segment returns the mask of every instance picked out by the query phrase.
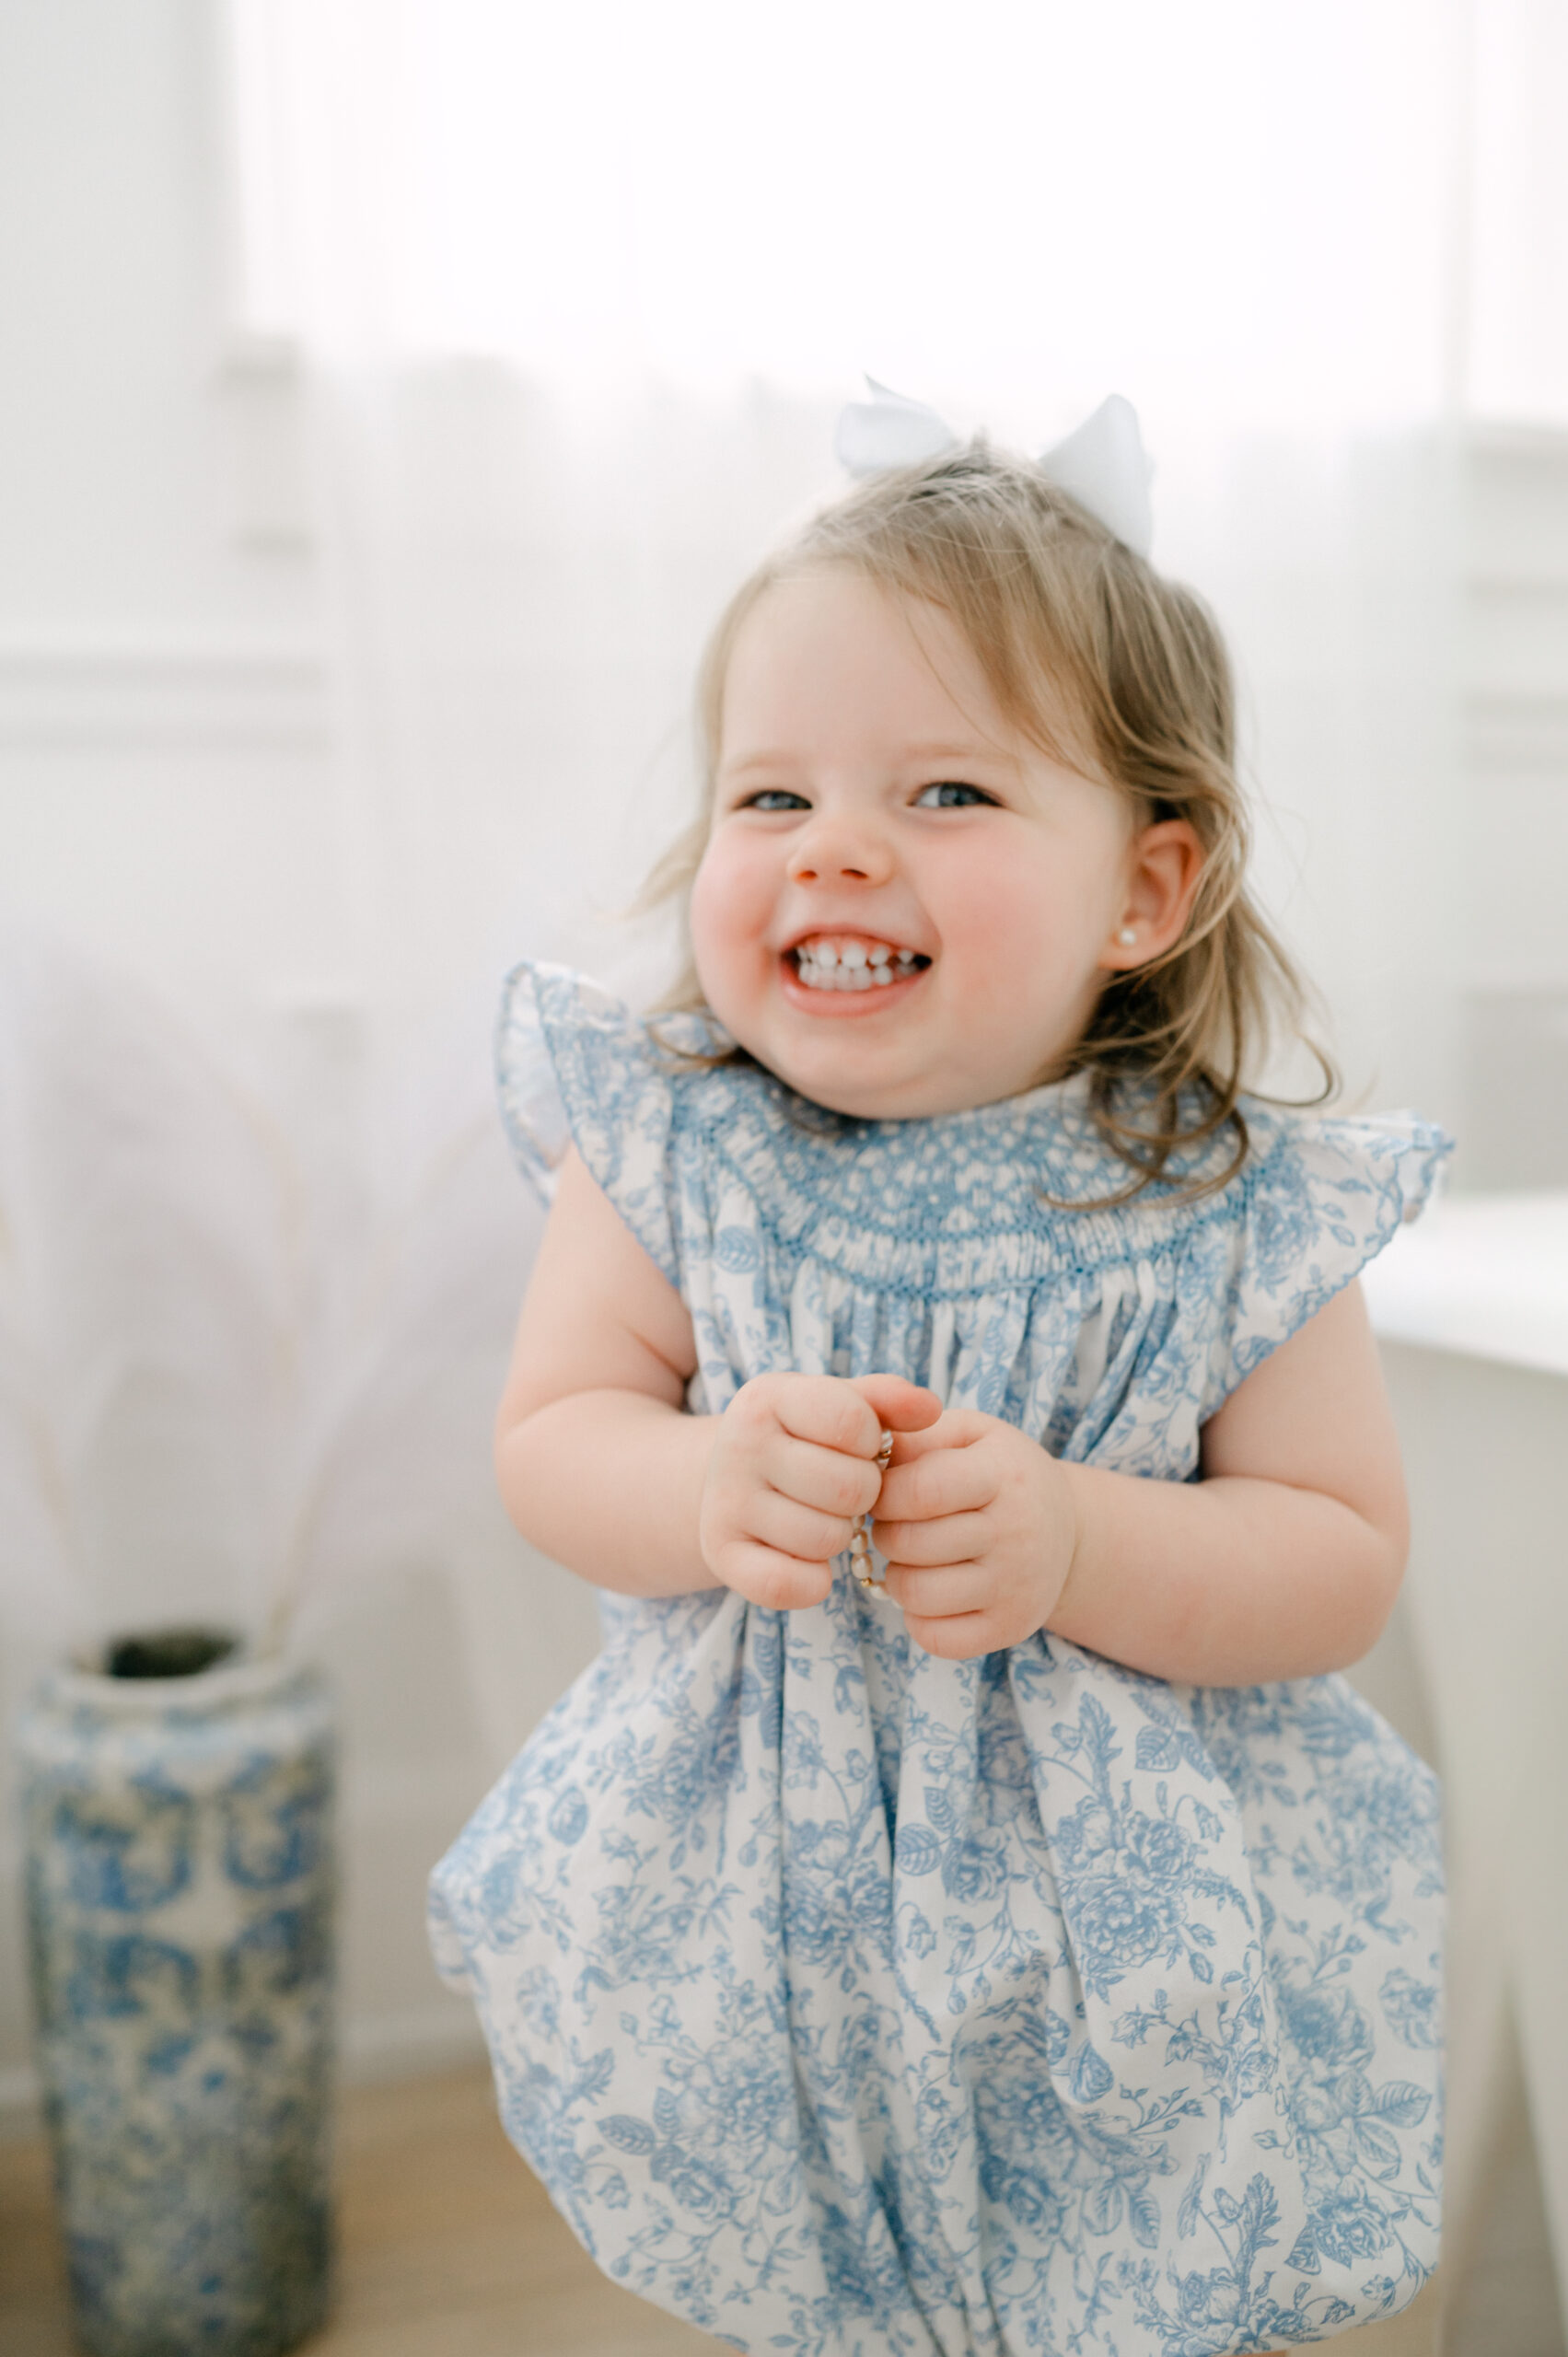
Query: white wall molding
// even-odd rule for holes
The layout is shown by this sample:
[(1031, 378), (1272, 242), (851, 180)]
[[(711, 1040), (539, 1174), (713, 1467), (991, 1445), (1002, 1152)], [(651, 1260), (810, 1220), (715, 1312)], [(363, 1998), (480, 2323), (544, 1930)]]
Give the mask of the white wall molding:
[(320, 652), (310, 645), (240, 640), (130, 640), (84, 634), (46, 638), (0, 633), (0, 746), (216, 747), (319, 749), (332, 734), (329, 668)]
[(1468, 448), (1465, 674), (1469, 690), (1467, 717), (1471, 765), (1481, 775), (1568, 771), (1568, 432), (1486, 422), (1470, 428)]
[(340, 2071), (348, 2084), (370, 2084), (418, 2076), (430, 2072), (451, 2070), (483, 2061), (486, 2049), (477, 2014), (470, 2001), (450, 1995), (443, 2002), (407, 2010), (367, 2014), (346, 2021), (340, 2036)]
[(1560, 424), (1476, 414), (1465, 422), (1466, 446), (1470, 456), (1484, 464), (1501, 465), (1522, 463), (1529, 467), (1556, 466), (1568, 477), (1568, 428)]
[(1568, 783), (1568, 695), (1491, 694), (1472, 693), (1466, 704), (1467, 750), (1472, 771), (1491, 776), (1542, 772), (1561, 773)]
[(0, 2140), (38, 2133), (42, 2122), (41, 2093), (37, 2073), (31, 2065), (17, 2065), (0, 2070)]
[(316, 532), (308, 446), (305, 366), (299, 346), (286, 339), (235, 334), (227, 340), (215, 380), (226, 446), (231, 522), (236, 537), (244, 544), (308, 558)]

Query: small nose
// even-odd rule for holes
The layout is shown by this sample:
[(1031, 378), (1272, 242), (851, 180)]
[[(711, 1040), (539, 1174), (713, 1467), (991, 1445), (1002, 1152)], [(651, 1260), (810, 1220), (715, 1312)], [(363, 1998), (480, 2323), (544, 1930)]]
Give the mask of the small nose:
[(877, 829), (862, 824), (846, 816), (824, 812), (796, 839), (786, 869), (791, 881), (834, 883), (844, 881), (871, 884), (885, 881), (891, 871), (891, 855)]

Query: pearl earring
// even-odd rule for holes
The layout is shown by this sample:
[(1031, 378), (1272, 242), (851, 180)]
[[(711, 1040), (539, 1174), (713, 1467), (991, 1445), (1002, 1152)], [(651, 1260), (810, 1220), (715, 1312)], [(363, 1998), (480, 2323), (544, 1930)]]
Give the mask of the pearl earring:
[(1137, 933), (1135, 927), (1124, 926), (1119, 930), (1117, 936), (1118, 941), (1121, 946), (1135, 946), (1137, 941)]

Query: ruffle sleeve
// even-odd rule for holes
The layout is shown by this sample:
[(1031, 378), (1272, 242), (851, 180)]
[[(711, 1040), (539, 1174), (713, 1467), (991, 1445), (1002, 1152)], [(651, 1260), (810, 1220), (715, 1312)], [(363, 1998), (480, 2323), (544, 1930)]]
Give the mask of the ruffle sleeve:
[(505, 987), (496, 1039), (497, 1082), (504, 1122), (519, 1167), (547, 1202), (568, 1147), (575, 1144), (585, 1164), (639, 1242), (672, 1283), (679, 1283), (669, 1146), (679, 1060), (656, 1044), (645, 1024), (611, 994), (569, 969), (528, 960), (514, 970)]
[(1281, 1120), (1261, 1139), (1240, 1185), (1239, 1216), (1225, 1226), (1200, 1228), (1185, 1283), (1217, 1302), (1218, 1314), (1201, 1414), (1206, 1420), (1250, 1372), (1357, 1275), (1388, 1243), (1401, 1223), (1415, 1219), (1430, 1198), (1453, 1143), (1440, 1129), (1411, 1115), (1387, 1115), (1376, 1118)]

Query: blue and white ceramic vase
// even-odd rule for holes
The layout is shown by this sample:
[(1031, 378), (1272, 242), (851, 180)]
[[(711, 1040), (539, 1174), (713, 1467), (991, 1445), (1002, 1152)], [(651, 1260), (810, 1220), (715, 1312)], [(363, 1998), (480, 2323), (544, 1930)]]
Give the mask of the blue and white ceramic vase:
[(319, 2324), (327, 2303), (330, 2252), (329, 2155), (332, 2026), (332, 1719), (325, 1690), (314, 1672), (276, 1660), (249, 1661), (217, 1639), (206, 1650), (231, 1657), (185, 1676), (147, 1675), (146, 1664), (117, 1676), (64, 1670), (46, 1682), (20, 1726), (30, 1929), (41, 2078), (53, 2144), (77, 2340), (96, 2357), (275, 2357)]

